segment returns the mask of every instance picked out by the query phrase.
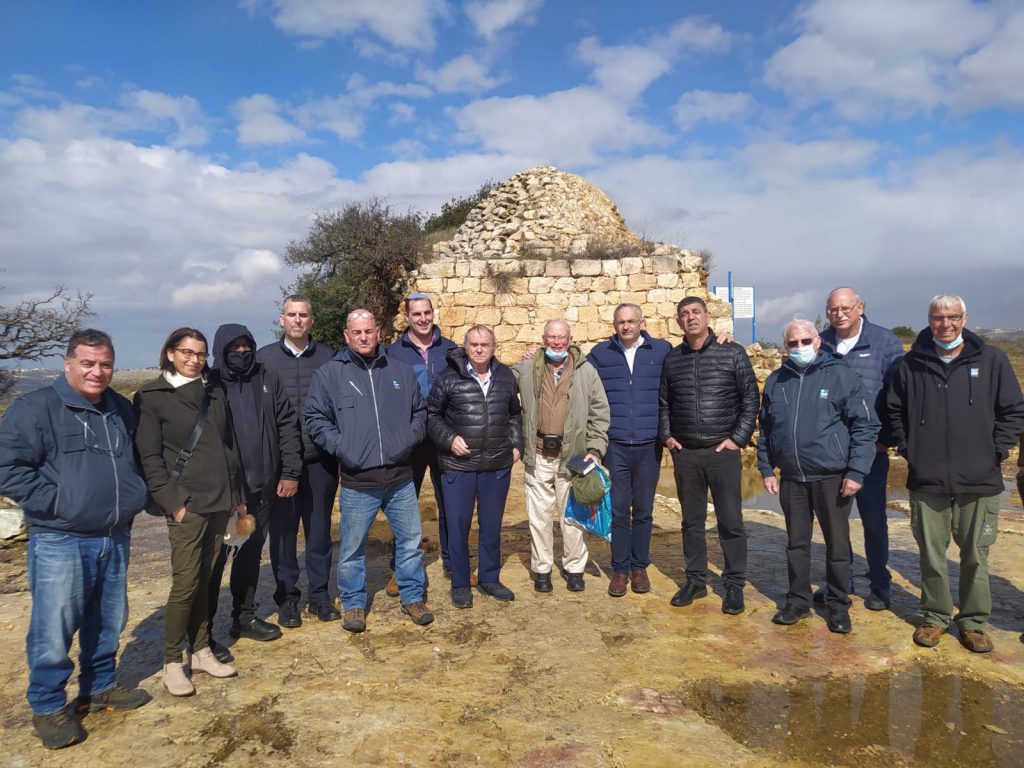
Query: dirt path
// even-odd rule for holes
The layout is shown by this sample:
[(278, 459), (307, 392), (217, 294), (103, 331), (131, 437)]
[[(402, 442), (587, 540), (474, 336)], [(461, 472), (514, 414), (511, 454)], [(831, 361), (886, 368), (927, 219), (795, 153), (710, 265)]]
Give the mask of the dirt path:
[[(751, 570), (744, 616), (724, 616), (717, 595), (681, 610), (667, 603), (682, 576), (678, 505), (667, 500), (659, 504), (652, 548), (652, 593), (615, 599), (606, 595), (609, 547), (593, 539), (585, 593), (568, 593), (559, 578), (551, 595), (534, 594), (528, 574), (529, 537), (520, 491), (510, 499), (503, 537), (504, 580), (517, 594), (516, 602), (502, 605), (478, 593), (471, 611), (451, 608), (436, 551), (433, 504), (424, 503), (430, 600), (438, 619), (430, 628), (414, 627), (384, 593), (386, 524), (378, 520), (371, 533), (369, 587), (374, 597), (366, 634), (355, 636), (313, 620), (270, 645), (243, 640), (233, 647), (240, 676), (230, 681), (197, 678), (198, 696), (176, 701), (160, 684), (163, 605), (169, 586), (165, 531), (160, 521), (142, 516), (136, 527), (130, 576), (131, 617), (123, 639), (121, 677), (154, 693), (154, 702), (131, 714), (97, 713), (86, 718), (87, 742), (66, 751), (44, 752), (31, 732), (23, 644), (31, 603), (23, 585), (23, 559), (9, 552), (0, 566), (0, 660), (0, 768), (38, 766), (405, 766), (632, 766), (907, 765), (1022, 765), (1024, 732), (1024, 535), (1019, 524), (1003, 531), (992, 552), (995, 652), (983, 657), (969, 655), (950, 635), (934, 650), (916, 648), (910, 640), (919, 584), (916, 554), (907, 519), (892, 520), (894, 611), (873, 614), (855, 599), (852, 636), (831, 635), (819, 614), (793, 628), (775, 627), (769, 620), (786, 589), (783, 522), (774, 513), (747, 512)], [(270, 568), (265, 564), (260, 599), (265, 611), (272, 609)], [(708, 543), (716, 574), (722, 562), (712, 530)], [(824, 551), (818, 540), (813, 556), (819, 573)], [(855, 549), (861, 546), (860, 524), (853, 523)], [(863, 574), (866, 563), (858, 553), (855, 572)], [(866, 580), (858, 576), (858, 593), (866, 594)], [(512, 486), (521, 489), (521, 469)]]

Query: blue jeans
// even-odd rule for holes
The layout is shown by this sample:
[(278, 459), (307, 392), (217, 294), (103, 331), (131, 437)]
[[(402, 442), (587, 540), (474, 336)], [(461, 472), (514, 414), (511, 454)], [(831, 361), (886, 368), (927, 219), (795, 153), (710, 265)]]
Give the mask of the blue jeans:
[(30, 534), (27, 555), (28, 577), (32, 600), (32, 610), (26, 645), (29, 670), (28, 702), (36, 715), (54, 714), (66, 706), (65, 686), (75, 668), (69, 654), (74, 633), (79, 632), (79, 694), (84, 697), (102, 693), (115, 685), (115, 666), (120, 634), (126, 625), (128, 610), (126, 583), (131, 533), (126, 529), (111, 536), (81, 537), (49, 532)]
[(628, 573), (632, 570), (644, 569), (650, 565), (649, 554), (653, 523), (653, 508), (655, 493), (660, 471), (660, 450), (655, 442), (633, 445), (610, 441), (604, 463), (611, 475), (612, 530), (611, 551), (613, 572)]
[(395, 539), (396, 575), (402, 605), (424, 602), (424, 575), (422, 554), (419, 547), (422, 532), (416, 493), (412, 479), (400, 484), (378, 489), (354, 489), (342, 487), (340, 495), (340, 544), (337, 579), (340, 599), (345, 610), (366, 607), (365, 545), (370, 528), (379, 510), (383, 509)]
[(855, 497), (858, 511), (864, 530), (865, 553), (868, 564), (868, 572), (871, 592), (883, 598), (889, 598), (891, 577), (888, 567), (889, 545), (887, 523), (886, 500), (887, 475), (889, 468), (889, 458), (887, 452), (880, 452), (875, 455), (871, 469)]
[(453, 588), (470, 586), (469, 537), (474, 508), (477, 508), (479, 531), (478, 543), (479, 555), (479, 583), (498, 583), (501, 567), (500, 534), (511, 477), (511, 467), (498, 470), (474, 472), (446, 470), (442, 473), (441, 485), (446, 505), (448, 546), (451, 562)]

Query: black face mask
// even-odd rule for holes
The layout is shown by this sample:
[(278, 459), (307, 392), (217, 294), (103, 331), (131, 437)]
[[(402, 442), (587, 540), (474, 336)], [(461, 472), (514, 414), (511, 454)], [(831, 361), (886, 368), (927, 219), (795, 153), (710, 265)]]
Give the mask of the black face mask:
[(252, 367), (254, 363), (254, 352), (250, 351), (246, 352), (229, 351), (225, 353), (225, 364), (229, 372), (237, 376), (247, 373)]

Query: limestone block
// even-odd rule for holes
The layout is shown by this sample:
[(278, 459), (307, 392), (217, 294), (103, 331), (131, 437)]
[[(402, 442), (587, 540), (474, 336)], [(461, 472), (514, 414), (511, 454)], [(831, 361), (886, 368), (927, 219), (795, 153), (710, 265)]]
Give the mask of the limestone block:
[(549, 277), (559, 277), (570, 276), (571, 272), (568, 260), (558, 259), (554, 259), (546, 262), (546, 266), (544, 274)]
[(657, 283), (656, 275), (651, 274), (637, 273), (629, 276), (628, 281), (629, 287), (633, 290), (648, 290), (656, 287)]
[(571, 264), (571, 271), (574, 276), (596, 276), (602, 274), (602, 263), (600, 260), (588, 259), (576, 259)]
[(466, 320), (466, 308), (461, 306), (453, 306), (445, 309), (443, 313), (437, 312), (437, 320), (444, 323), (447, 326), (456, 326), (465, 324)]
[(497, 342), (500, 344), (514, 340), (514, 339), (518, 331), (517, 326), (505, 324), (496, 324), (493, 328)]
[(572, 293), (568, 294), (568, 302), (570, 306), (584, 306), (590, 303), (590, 294), (579, 292), (577, 293)]
[(621, 270), (620, 261), (613, 259), (602, 260), (602, 274), (613, 277), (622, 274)]
[(607, 292), (615, 289), (617, 280), (621, 279), (625, 280), (625, 278), (616, 278), (604, 276), (602, 277), (593, 278), (591, 285), (591, 290), (594, 292)]
[(677, 315), (676, 310), (678, 302), (666, 301), (657, 305), (656, 313), (655, 314), (660, 317), (673, 318)]
[(614, 289), (620, 291), (629, 290), (629, 277), (623, 275), (615, 278), (614, 281)]
[(464, 278), (451, 277), (445, 281), (445, 293), (456, 294), (463, 290)]
[(460, 303), (467, 307), (475, 307), (494, 306), (494, 295), (486, 293), (463, 292), (460, 296)]
[(659, 338), (665, 338), (668, 334), (668, 323), (664, 320), (658, 317), (652, 318), (646, 318), (646, 312), (645, 315), (645, 323), (647, 331), (652, 337)]
[(695, 255), (689, 254), (683, 258), (683, 270), (687, 272), (698, 272), (702, 266), (702, 262), (701, 258)]
[(697, 288), (701, 287), (700, 274), (689, 272), (681, 274), (679, 283), (682, 288)]
[(7, 506), (0, 508), (0, 540), (4, 540), (13, 538), (21, 534), (24, 529), (24, 515), (22, 509), (12, 502), (6, 501)]
[(656, 303), (668, 301), (668, 291), (663, 288), (655, 288), (647, 292), (646, 299), (648, 303)]
[(600, 322), (600, 318), (597, 306), (591, 305), (585, 305), (580, 307), (579, 306), (578, 314), (579, 322), (590, 323)]
[(503, 342), (498, 352), (498, 359), (507, 365), (513, 366), (520, 361), (525, 350), (530, 345), (526, 343), (516, 342)]
[(587, 340), (594, 339), (596, 340), (606, 338), (611, 335), (609, 331), (610, 327), (610, 318), (607, 322), (587, 323), (585, 327), (585, 337)]
[(521, 268), (520, 266), (522, 262), (518, 259), (512, 258), (491, 259), (490, 266), (492, 273), (507, 273), (520, 274)]
[[(613, 320), (614, 306), (610, 305), (604, 305), (599, 307), (598, 308), (599, 319), (610, 326)], [(606, 329), (601, 331), (604, 333)]]
[(442, 293), (444, 289), (444, 281), (440, 278), (422, 278), (416, 281), (416, 291), (436, 295)]
[(474, 277), (468, 277), (463, 279), (463, 291), (472, 292), (481, 290), (481, 279)]
[(618, 305), (620, 302), (621, 292), (613, 290), (599, 295), (599, 297), (603, 297), (603, 301), (596, 301), (593, 303), (602, 304), (606, 304)]
[(534, 259), (521, 259), (520, 262), (522, 265), (524, 275), (529, 277), (543, 276), (546, 264), (545, 260)]
[(553, 293), (547, 293), (537, 295), (537, 304), (538, 308), (560, 310), (567, 306), (566, 298), (563, 294)]
[(529, 290), (531, 294), (546, 294), (551, 291), (555, 281), (553, 278), (547, 277), (531, 277), (529, 280)]
[(578, 312), (579, 308), (575, 306), (566, 307), (563, 313), (563, 319), (570, 323), (575, 323), (578, 318)]
[(619, 303), (630, 303), (640, 305), (645, 304), (647, 293), (642, 291), (636, 291), (634, 292), (620, 292), (619, 297)]
[(502, 309), (502, 320), (504, 324), (515, 325), (528, 324), (531, 320), (529, 310), (523, 307), (515, 306)]
[(469, 275), (478, 278), (487, 276), (488, 261), (483, 259), (475, 259), (470, 262), (470, 268)]
[(466, 322), (474, 324), (484, 324), (493, 327), (502, 321), (502, 310), (496, 307), (482, 307), (471, 313), (467, 314)]
[(588, 242), (586, 238), (577, 238), (571, 240), (569, 247), (569, 252), (575, 255), (585, 253), (587, 249)]
[(588, 277), (579, 277), (575, 279), (575, 290), (579, 292), (585, 292), (590, 290), (592, 286), (594, 278)]
[(622, 259), (620, 263), (622, 275), (631, 275), (639, 273), (643, 270), (643, 259), (636, 257), (627, 257)]
[(650, 274), (654, 272), (653, 257), (641, 257), (642, 267), (641, 272)]
[[(529, 293), (514, 295), (499, 295), (494, 303), (498, 306), (512, 306), (535, 307), (537, 303), (537, 294)], [(503, 299), (508, 300), (506, 304)]]
[(536, 322), (531, 324), (520, 326), (517, 334), (515, 340), (519, 342), (523, 342), (527, 344), (540, 344), (543, 331), (544, 322)]
[(565, 293), (573, 292), (576, 288), (575, 280), (571, 277), (556, 278), (552, 287), (552, 292)]
[(454, 275), (460, 277), (464, 277), (469, 275), (470, 267), (470, 262), (467, 260), (460, 260), (455, 262), (454, 267)]
[(680, 283), (679, 275), (675, 273), (666, 273), (657, 275), (657, 286), (665, 288), (672, 288), (677, 287)]
[(665, 273), (677, 273), (681, 265), (675, 256), (666, 255), (664, 256), (653, 256), (653, 266), (654, 272), (658, 274)]

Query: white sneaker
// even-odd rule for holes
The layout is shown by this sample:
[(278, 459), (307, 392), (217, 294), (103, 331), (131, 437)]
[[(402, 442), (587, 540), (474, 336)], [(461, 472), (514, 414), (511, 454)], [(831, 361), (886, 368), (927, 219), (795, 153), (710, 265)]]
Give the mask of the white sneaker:
[(166, 689), (171, 695), (181, 697), (194, 695), (195, 689), (189, 678), (186, 674), (182, 663), (178, 662), (176, 663), (165, 663), (163, 670), (163, 682)]
[(193, 674), (197, 671), (204, 672), (216, 678), (227, 678), (236, 676), (237, 672), (233, 667), (218, 660), (209, 647), (205, 647), (191, 655), (191, 667)]

